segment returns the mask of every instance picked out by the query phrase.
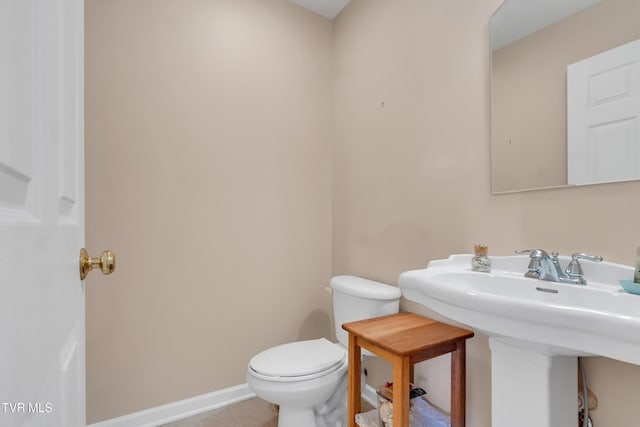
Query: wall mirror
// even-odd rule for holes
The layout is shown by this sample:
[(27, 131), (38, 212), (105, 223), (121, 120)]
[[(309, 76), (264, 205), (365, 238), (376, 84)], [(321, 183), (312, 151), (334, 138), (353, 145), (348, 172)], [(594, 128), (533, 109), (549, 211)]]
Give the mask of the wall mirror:
[(548, 188), (640, 179), (640, 35), (640, 0), (506, 0), (491, 19), (491, 158), (492, 190), (493, 194)]

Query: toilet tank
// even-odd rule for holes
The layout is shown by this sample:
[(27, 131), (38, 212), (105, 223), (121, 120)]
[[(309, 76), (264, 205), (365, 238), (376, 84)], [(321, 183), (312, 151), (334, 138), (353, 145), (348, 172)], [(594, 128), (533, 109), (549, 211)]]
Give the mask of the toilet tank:
[(333, 277), (330, 282), (332, 293), (332, 302), (336, 337), (341, 344), (348, 348), (348, 333), (342, 329), (342, 324), (349, 322), (398, 313), (401, 290), (397, 287), (354, 276), (342, 275)]

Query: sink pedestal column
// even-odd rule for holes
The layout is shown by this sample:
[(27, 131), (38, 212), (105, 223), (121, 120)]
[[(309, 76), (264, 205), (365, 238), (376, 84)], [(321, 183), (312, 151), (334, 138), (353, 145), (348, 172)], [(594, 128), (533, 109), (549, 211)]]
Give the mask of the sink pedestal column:
[(513, 346), (496, 338), (490, 337), (492, 360), (492, 427), (574, 427), (578, 425), (577, 402), (577, 357), (569, 356), (551, 356)]

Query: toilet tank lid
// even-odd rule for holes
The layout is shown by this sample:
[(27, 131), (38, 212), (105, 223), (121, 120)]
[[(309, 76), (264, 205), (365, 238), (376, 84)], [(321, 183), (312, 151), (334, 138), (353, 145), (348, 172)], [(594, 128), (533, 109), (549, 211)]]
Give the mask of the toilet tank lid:
[(332, 278), (330, 282), (332, 290), (357, 297), (375, 300), (398, 300), (401, 296), (401, 290), (397, 287), (351, 275), (340, 275)]

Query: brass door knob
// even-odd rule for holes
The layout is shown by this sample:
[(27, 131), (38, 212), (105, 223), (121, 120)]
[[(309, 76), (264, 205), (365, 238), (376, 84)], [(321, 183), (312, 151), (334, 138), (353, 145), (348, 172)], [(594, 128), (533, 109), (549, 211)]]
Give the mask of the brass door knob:
[(82, 248), (80, 251), (80, 259), (79, 263), (80, 279), (84, 280), (89, 272), (93, 269), (99, 267), (103, 274), (107, 275), (112, 273), (115, 269), (116, 266), (115, 255), (112, 251), (104, 250), (99, 258), (94, 258), (90, 257), (86, 249)]

